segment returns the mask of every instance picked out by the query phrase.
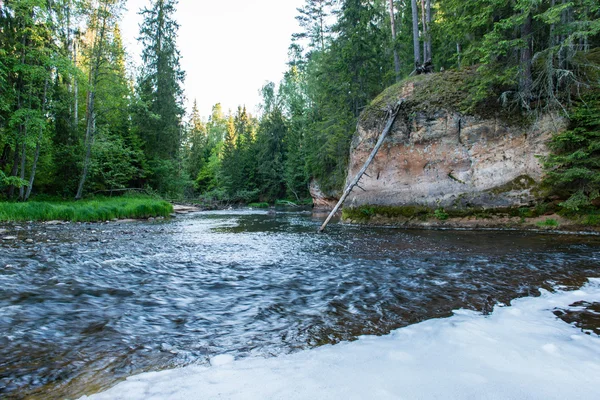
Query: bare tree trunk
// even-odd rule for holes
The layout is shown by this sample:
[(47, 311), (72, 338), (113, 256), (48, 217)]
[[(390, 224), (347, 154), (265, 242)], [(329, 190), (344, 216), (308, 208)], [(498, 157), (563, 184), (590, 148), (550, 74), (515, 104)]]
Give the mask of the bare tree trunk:
[(460, 69), (461, 67), (461, 57), (462, 49), (461, 44), (457, 42), (456, 44), (457, 56), (457, 68)]
[[(27, 131), (28, 127), (29, 117), (27, 117), (26, 120), (23, 131), (22, 144), (21, 162), (20, 173), (20, 179), (25, 182), (25, 173), (27, 153)], [(25, 186), (21, 185), (19, 188), (19, 199), (24, 202), (25, 199)], [(33, 96), (32, 89), (30, 86), (29, 97), (29, 110), (33, 109), (32, 108), (32, 98)]]
[(532, 95), (532, 68), (531, 64), (532, 60), (532, 18), (530, 10), (526, 10), (527, 14), (522, 26), (521, 27), (521, 38), (526, 42), (525, 47), (521, 49), (521, 71), (519, 85), (519, 90), (521, 94), (521, 98), (523, 99), (523, 107), (528, 108)]
[(395, 16), (394, 9), (393, 0), (389, 0), (389, 7), (391, 26), (392, 38), (394, 58), (395, 76), (396, 82), (400, 82), (400, 63), (398, 53), (396, 47), (396, 37)]
[(375, 157), (392, 127), (399, 112), (404, 99), (402, 99), (395, 105), (394, 109), (390, 110), (388, 116), (388, 120), (377, 142), (365, 163), (353, 179), (346, 188), (342, 196), (334, 208), (317, 232), (321, 233), (324, 231), (327, 225), (335, 214), (343, 204), (347, 197), (355, 186), (356, 186), (367, 169)]
[[(549, 43), (548, 43), (550, 50), (546, 64), (546, 88), (548, 99), (555, 100), (554, 91), (554, 72), (555, 74), (554, 65), (554, 47), (557, 42), (555, 35), (555, 25), (553, 22), (550, 26), (549, 39)], [(551, 0), (551, 8), (555, 7), (556, 3), (556, 0)]]
[(84, 165), (75, 199), (78, 200), (82, 198), (83, 190), (89, 169), (89, 166), (91, 158), (91, 150), (94, 138), (95, 118), (94, 104), (95, 100), (94, 92), (90, 91), (88, 94), (86, 117), (87, 123), (86, 127), (85, 146), (86, 151), (84, 159)]
[(413, 29), (413, 37), (414, 55), (415, 67), (419, 66), (421, 62), (420, 57), (419, 33), (418, 23), (418, 11), (417, 7), (416, 0), (411, 0), (412, 15)]
[(426, 63), (428, 59), (427, 48), (427, 32), (426, 17), (425, 4), (425, 0), (420, 0), (421, 10), (421, 16), (423, 47), (423, 55), (422, 64)]
[[(554, 45), (558, 42), (556, 39), (554, 34), (555, 30), (555, 25), (553, 22), (550, 26), (549, 40), (549, 44), (550, 48), (554, 47)], [(556, 0), (551, 0), (550, 8), (554, 8), (556, 4)]]
[(320, 34), (321, 50), (324, 50), (324, 19), (323, 10), (321, 10), (321, 12), (319, 16), (320, 30)]
[[(21, 180), (25, 179), (26, 154), (27, 146), (26, 148), (27, 132), (27, 124), (25, 124), (22, 131), (23, 132), (22, 136), (21, 151), (20, 172), (19, 176)], [(22, 185), (19, 188), (19, 199), (22, 200), (24, 199), (25, 189)]]
[(430, 62), (432, 59), (432, 46), (430, 30), (431, 26), (431, 0), (426, 0), (426, 33), (425, 38), (426, 42), (427, 56), (425, 62)]
[[(561, 35), (556, 42), (561, 44), (559, 50), (559, 69), (565, 69), (565, 64), (567, 49), (563, 42), (566, 40), (566, 35)], [(568, 20), (568, 10), (564, 9), (561, 13), (561, 27), (563, 27), (567, 24)], [(566, 0), (562, 0), (561, 3), (563, 6), (566, 2)]]
[[(19, 137), (17, 137), (15, 141), (13, 167), (11, 171), (11, 176), (17, 177), (19, 172), (19, 156), (21, 152), (19, 148), (20, 147), (19, 138), (26, 137), (26, 132), (23, 132), (25, 128), (24, 128), (23, 124), (19, 124)], [(21, 95), (24, 89), (23, 77), (21, 72), (18, 79), (17, 86), (17, 111), (22, 108), (22, 99)], [(21, 40), (22, 47), (21, 54), (21, 64), (25, 64), (25, 50), (27, 42), (26, 34), (24, 34)], [(8, 191), (8, 197), (11, 198), (14, 196), (15, 186), (11, 185)], [(21, 196), (21, 186), (19, 192)], [(25, 144), (23, 141), (23, 147)]]
[[(12, 177), (16, 177), (18, 173), (19, 159), (19, 142), (18, 138), (19, 137), (15, 138), (15, 143), (13, 159), (13, 166), (11, 170), (11, 175)], [(11, 185), (8, 189), (8, 197), (11, 198), (14, 196), (15, 189), (15, 185)]]
[(75, 198), (77, 200), (81, 199), (83, 195), (83, 190), (88, 173), (91, 160), (91, 151), (94, 140), (95, 130), (95, 91), (98, 81), (99, 72), (102, 61), (102, 56), (104, 51), (104, 47), (107, 19), (107, 13), (106, 4), (104, 4), (104, 11), (102, 14), (102, 24), (100, 30), (96, 34), (92, 51), (92, 56), (91, 65), (88, 77), (89, 86), (87, 98), (86, 111), (86, 125), (85, 146), (86, 150), (84, 158), (84, 165), (77, 192)]
[[(43, 138), (43, 127), (44, 126), (40, 125), (38, 137), (36, 145), (36, 149), (29, 182), (25, 196), (24, 200), (27, 201), (30, 197), (35, 177), (41, 147), (41, 143)], [(48, 76), (45, 81), (43, 99), (41, 112), (43, 118), (45, 114), (46, 98), (47, 100)]]
[[(77, 132), (78, 124), (78, 84), (77, 77), (78, 76), (74, 75), (74, 112), (73, 123), (74, 131)], [(77, 43), (75, 39), (73, 42), (73, 62), (76, 67), (77, 64)]]
[(8, 162), (8, 160), (10, 152), (10, 146), (7, 142), (4, 146), (2, 153), (2, 154), (0, 157), (0, 169), (4, 169)]

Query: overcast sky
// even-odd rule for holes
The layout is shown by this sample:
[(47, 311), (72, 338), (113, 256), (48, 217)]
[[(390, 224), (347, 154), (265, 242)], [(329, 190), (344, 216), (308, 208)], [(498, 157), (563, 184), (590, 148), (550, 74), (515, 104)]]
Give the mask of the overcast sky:
[[(256, 107), (260, 101), (259, 90), (266, 81), (279, 82), (286, 67), (287, 55), (291, 34), (300, 31), (295, 17), (297, 8), (303, 6), (304, 0), (179, 0), (178, 10), (175, 17), (180, 26), (178, 44), (182, 57), (182, 67), (186, 74), (184, 87), (189, 110), (194, 99), (198, 102), (200, 113), (205, 118), (209, 115), (213, 104), (220, 102), (225, 110), (235, 110), (238, 105), (246, 105), (249, 111), (256, 114)], [(125, 46), (133, 61), (138, 64), (140, 49), (136, 40), (141, 19), (137, 13), (141, 7), (150, 6), (150, 0), (127, 0), (121, 25)]]

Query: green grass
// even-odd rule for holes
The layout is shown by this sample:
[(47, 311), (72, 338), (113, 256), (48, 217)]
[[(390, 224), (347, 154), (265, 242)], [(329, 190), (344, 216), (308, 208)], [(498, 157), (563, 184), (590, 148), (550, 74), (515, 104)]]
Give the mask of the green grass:
[(261, 202), (257, 203), (250, 203), (249, 202), (248, 207), (255, 208), (269, 208), (269, 204), (265, 202)]
[(283, 199), (279, 199), (275, 201), (275, 205), (278, 206), (312, 206), (313, 204), (313, 199), (311, 198), (307, 198), (305, 199), (297, 200)]
[(557, 228), (559, 225), (558, 221), (555, 221), (557, 220), (550, 218), (545, 219), (547, 220), (537, 222), (536, 224), (538, 227), (545, 228)]
[(58, 220), (78, 222), (86, 222), (105, 221), (113, 219), (133, 218), (166, 217), (173, 212), (172, 205), (165, 201), (147, 197), (120, 197), (116, 198), (96, 198), (88, 200), (74, 201), (46, 201), (12, 202), (0, 202), (0, 221), (43, 221)]

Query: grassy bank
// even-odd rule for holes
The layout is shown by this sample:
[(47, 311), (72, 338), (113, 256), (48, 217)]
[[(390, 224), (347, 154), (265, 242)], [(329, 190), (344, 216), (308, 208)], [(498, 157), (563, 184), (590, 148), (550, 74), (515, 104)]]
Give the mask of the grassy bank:
[(172, 205), (165, 201), (147, 197), (120, 197), (116, 198), (96, 198), (88, 200), (74, 201), (31, 201), (22, 203), (14, 202), (0, 202), (0, 221), (43, 221), (58, 220), (80, 222), (104, 221), (113, 219), (134, 218), (165, 217), (173, 212)]
[(421, 206), (366, 206), (343, 208), (342, 219), (346, 222), (378, 225), (452, 227), (483, 227), (530, 228), (580, 230), (590, 230), (597, 231), (600, 227), (600, 210), (596, 209), (572, 213), (555, 203), (545, 203), (532, 207), (519, 207), (488, 209), (475, 208), (463, 209), (454, 209), (432, 208)]

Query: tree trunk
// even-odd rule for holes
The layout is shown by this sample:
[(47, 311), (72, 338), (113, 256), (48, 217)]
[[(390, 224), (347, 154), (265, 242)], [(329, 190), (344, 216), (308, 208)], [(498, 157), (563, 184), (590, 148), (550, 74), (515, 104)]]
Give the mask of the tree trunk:
[[(20, 175), (19, 176), (21, 180), (25, 179), (26, 154), (27, 146), (26, 148), (27, 132), (27, 124), (25, 124), (22, 131), (23, 131), (21, 147)], [(24, 201), (25, 189), (22, 184), (19, 188), (19, 199)]]
[(103, 55), (107, 20), (107, 6), (103, 3), (104, 9), (102, 15), (102, 24), (98, 34), (96, 33), (92, 50), (92, 56), (90, 69), (88, 77), (89, 86), (86, 105), (86, 122), (85, 149), (84, 164), (82, 173), (75, 198), (77, 200), (81, 199), (83, 195), (83, 190), (88, 173), (91, 160), (91, 151), (94, 140), (95, 130), (95, 90), (98, 82), (98, 78)]
[(461, 58), (462, 48), (460, 43), (456, 43), (457, 57), (457, 68), (460, 69), (461, 67)]
[(77, 200), (82, 199), (84, 185), (87, 178), (88, 171), (91, 158), (91, 151), (94, 135), (95, 122), (94, 120), (95, 116), (94, 105), (95, 100), (94, 91), (89, 91), (88, 96), (86, 117), (87, 123), (86, 128), (85, 145), (86, 151), (84, 159), (84, 165), (82, 174), (80, 180), (75, 198)]
[[(15, 138), (15, 143), (13, 159), (13, 166), (11, 170), (11, 175), (12, 177), (16, 177), (18, 173), (19, 159), (19, 142), (18, 138), (19, 137)], [(15, 190), (15, 186), (14, 185), (10, 185), (8, 189), (8, 198), (13, 198)]]
[[(22, 142), (21, 156), (20, 179), (25, 182), (25, 174), (27, 151), (27, 132), (29, 119), (29, 115), (26, 119), (23, 131)], [(25, 186), (21, 185), (19, 188), (19, 199), (24, 202), (25, 199)], [(29, 96), (29, 104), (28, 106), (31, 113), (32, 107), (32, 99), (33, 95), (32, 90), (30, 87)]]
[[(557, 42), (555, 35), (555, 25), (553, 22), (550, 26), (549, 37), (549, 41), (548, 45), (551, 50), (548, 54), (548, 58), (546, 64), (546, 89), (548, 98), (552, 101), (555, 99), (554, 82), (554, 76), (555, 72), (554, 67), (554, 56), (555, 58), (554, 47)], [(551, 0), (550, 8), (554, 8), (556, 4), (556, 0)]]
[[(566, 40), (566, 35), (560, 35), (556, 42), (561, 44), (559, 48), (558, 59), (558, 65), (559, 69), (564, 69), (566, 68), (565, 64), (567, 49), (563, 42)], [(568, 10), (564, 9), (561, 13), (561, 27), (563, 27), (567, 24), (568, 20)], [(562, 0), (561, 3), (563, 6), (566, 2), (566, 0)]]
[[(20, 147), (19, 138), (16, 138), (15, 142), (13, 167), (11, 171), (11, 176), (17, 177), (19, 172), (19, 163)], [(23, 107), (21, 95), (24, 89), (23, 77), (23, 73), (20, 71), (17, 86), (17, 107), (16, 111), (20, 110)], [(25, 50), (27, 42), (27, 39), (25, 34), (22, 35), (21, 42), (22, 47), (21, 52), (21, 64), (25, 64)], [(24, 128), (23, 124), (19, 124), (19, 137), (26, 137), (26, 132), (24, 132)], [(15, 186), (11, 185), (9, 189), (8, 194), (9, 198), (13, 198), (15, 190)], [(21, 186), (19, 192), (21, 196), (22, 194)], [(23, 146), (25, 145), (23, 142)]]
[(430, 30), (431, 26), (431, 0), (426, 0), (426, 36), (425, 36), (427, 52), (427, 57), (425, 61), (426, 62), (431, 62), (432, 58), (432, 46)]
[(395, 106), (394, 109), (390, 110), (388, 116), (388, 120), (377, 142), (365, 163), (347, 187), (342, 196), (334, 208), (317, 232), (321, 233), (324, 231), (327, 225), (335, 214), (343, 204), (345, 200), (352, 190), (358, 183), (375, 157), (392, 127), (403, 103), (405, 99), (401, 99)]
[[(73, 129), (76, 135), (78, 128), (78, 86), (77, 75), (74, 73), (74, 104), (73, 125)], [(74, 66), (77, 66), (77, 43), (75, 39), (73, 42), (73, 60)]]
[(521, 27), (521, 38), (525, 41), (525, 46), (521, 50), (521, 68), (522, 68), (520, 76), (519, 89), (524, 107), (529, 108), (529, 102), (532, 97), (532, 68), (531, 64), (532, 58), (532, 18), (530, 10), (526, 10), (527, 14), (522, 26)]
[(421, 10), (421, 19), (422, 29), (423, 55), (422, 64), (426, 63), (428, 59), (427, 48), (427, 32), (426, 17), (425, 4), (425, 0), (420, 0)]
[[(44, 126), (40, 125), (38, 137), (36, 144), (36, 149), (29, 182), (25, 196), (24, 200), (27, 201), (30, 197), (35, 177), (41, 146), (41, 142), (43, 138), (43, 127)], [(47, 95), (48, 83), (48, 76), (45, 81), (41, 113), (42, 111), (42, 118), (44, 118)]]
[(397, 49), (396, 48), (396, 38), (395, 17), (393, 0), (389, 0), (389, 10), (390, 14), (391, 28), (394, 58), (395, 76), (396, 82), (400, 82), (400, 63)]
[(8, 160), (10, 152), (10, 146), (7, 142), (4, 146), (2, 153), (2, 155), (0, 157), (0, 169), (3, 170), (8, 163)]
[(420, 60), (419, 34), (418, 21), (418, 11), (417, 7), (416, 0), (411, 0), (412, 15), (413, 29), (413, 37), (414, 55), (415, 67), (419, 66), (421, 61)]

